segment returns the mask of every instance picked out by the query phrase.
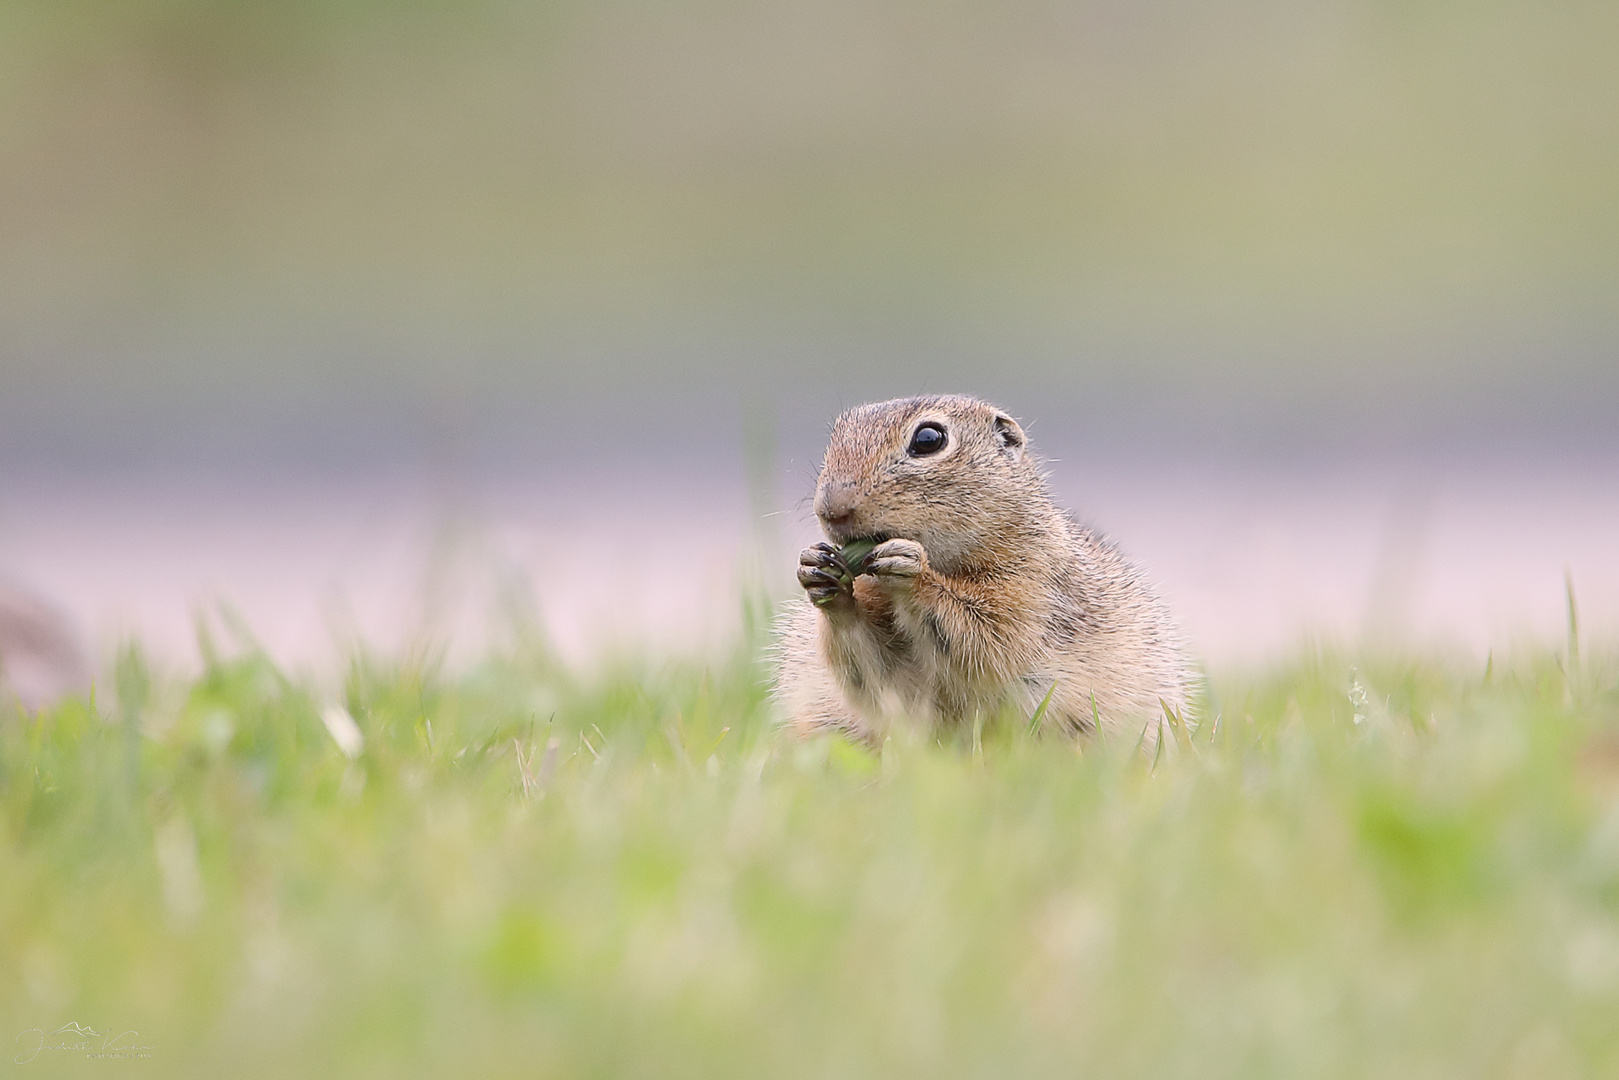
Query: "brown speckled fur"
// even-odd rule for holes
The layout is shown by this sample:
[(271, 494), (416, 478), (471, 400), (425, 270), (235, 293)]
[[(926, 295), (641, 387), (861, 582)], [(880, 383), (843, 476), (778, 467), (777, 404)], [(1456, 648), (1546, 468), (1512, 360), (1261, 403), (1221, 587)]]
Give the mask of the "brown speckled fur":
[[(1006, 412), (972, 397), (936, 396), (890, 401), (853, 408), (836, 419), (817, 488), (815, 508), (828, 539), (838, 546), (860, 537), (882, 539), (851, 588), (837, 583), (829, 544), (802, 552), (799, 577), (807, 592), (782, 619), (777, 695), (791, 726), (803, 733), (836, 727), (858, 738), (878, 739), (898, 720), (951, 727), (1010, 705), (1029, 717), (1055, 683), (1046, 723), (1078, 733), (1096, 727), (1136, 739), (1145, 728), (1150, 745), (1165, 704), (1185, 716), (1194, 677), (1175, 627), (1142, 573), (1105, 540), (1055, 507), (1041, 465), (1027, 452), (1024, 432)], [(930, 421), (945, 427), (947, 444), (935, 455), (916, 457), (907, 452), (914, 430)]]

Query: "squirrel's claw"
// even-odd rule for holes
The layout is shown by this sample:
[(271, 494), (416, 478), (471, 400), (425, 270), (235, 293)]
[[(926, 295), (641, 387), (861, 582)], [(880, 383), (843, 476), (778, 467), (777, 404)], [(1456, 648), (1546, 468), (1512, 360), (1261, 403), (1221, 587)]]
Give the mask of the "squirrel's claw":
[(811, 601), (819, 607), (837, 603), (842, 596), (852, 599), (851, 579), (836, 548), (821, 542), (801, 552), (797, 578)]
[(864, 565), (864, 572), (882, 578), (913, 578), (922, 574), (928, 567), (926, 552), (919, 543), (906, 539), (893, 539), (884, 542), (872, 550)]
[(801, 567), (812, 567), (842, 571), (847, 570), (839, 551), (834, 545), (824, 542), (819, 542), (801, 552), (800, 561)]
[(797, 575), (800, 585), (806, 589), (811, 589), (830, 585), (841, 587), (841, 579), (837, 573), (828, 569), (810, 566), (800, 566)]

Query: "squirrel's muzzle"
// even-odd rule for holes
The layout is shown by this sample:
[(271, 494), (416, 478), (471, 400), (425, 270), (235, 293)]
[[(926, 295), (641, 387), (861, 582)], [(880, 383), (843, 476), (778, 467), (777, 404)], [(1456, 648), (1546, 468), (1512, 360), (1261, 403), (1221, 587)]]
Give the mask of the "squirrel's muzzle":
[(845, 481), (825, 481), (819, 485), (815, 500), (816, 513), (827, 533), (835, 538), (841, 538), (850, 534), (858, 523), (859, 495), (856, 486)]

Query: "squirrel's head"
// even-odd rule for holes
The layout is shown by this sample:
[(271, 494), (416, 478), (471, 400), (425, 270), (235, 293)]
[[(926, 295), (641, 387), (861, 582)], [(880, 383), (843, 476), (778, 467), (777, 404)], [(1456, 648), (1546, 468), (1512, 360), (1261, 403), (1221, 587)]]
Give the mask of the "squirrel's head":
[(968, 563), (983, 543), (1044, 513), (1050, 505), (1041, 471), (1026, 449), (1026, 435), (1008, 413), (986, 402), (963, 396), (926, 396), (863, 405), (843, 413), (835, 420), (813, 503), (824, 533), (837, 544), (858, 539), (904, 538), (918, 541), (941, 568)]

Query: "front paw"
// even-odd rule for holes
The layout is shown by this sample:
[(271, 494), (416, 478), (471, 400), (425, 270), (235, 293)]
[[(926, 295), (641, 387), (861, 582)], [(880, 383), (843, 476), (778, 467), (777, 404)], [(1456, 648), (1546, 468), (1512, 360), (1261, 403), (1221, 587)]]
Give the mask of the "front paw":
[(919, 543), (906, 539), (891, 539), (876, 546), (865, 561), (863, 572), (874, 576), (881, 582), (892, 585), (908, 584), (928, 569), (927, 553)]
[(816, 606), (824, 608), (852, 601), (852, 578), (837, 548), (828, 543), (822, 542), (805, 549), (801, 554), (797, 576), (808, 597)]

